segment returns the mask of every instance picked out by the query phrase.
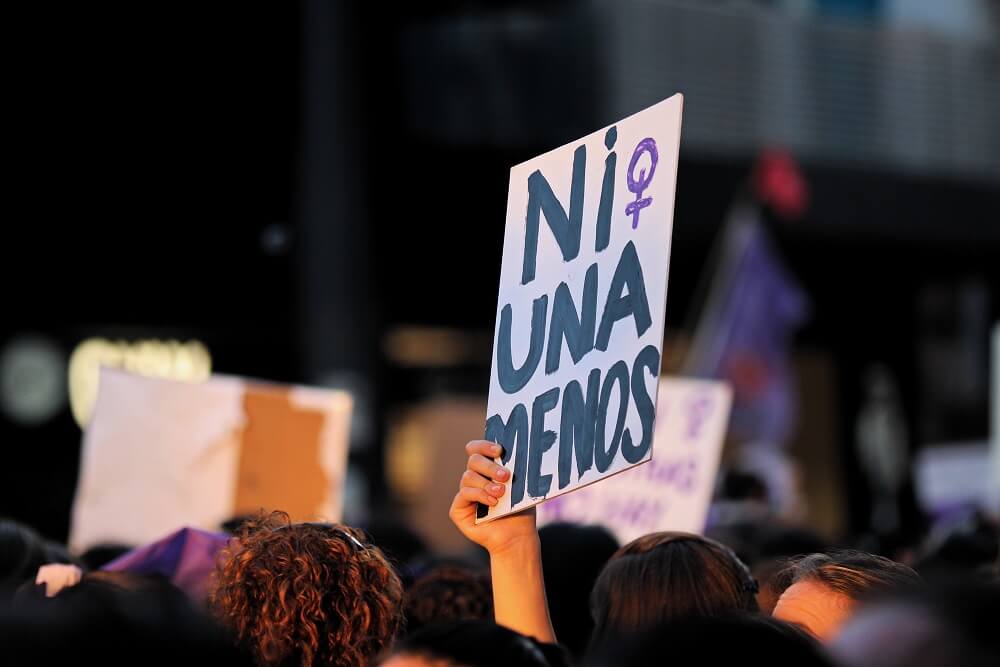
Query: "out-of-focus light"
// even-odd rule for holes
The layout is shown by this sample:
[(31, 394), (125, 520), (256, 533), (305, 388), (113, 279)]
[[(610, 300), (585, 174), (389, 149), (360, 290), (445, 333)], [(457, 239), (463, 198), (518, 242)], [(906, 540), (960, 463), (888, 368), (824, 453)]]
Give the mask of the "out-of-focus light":
[(406, 367), (447, 367), (465, 364), (489, 364), (492, 340), (491, 335), (481, 332), (468, 332), (460, 329), (414, 326), (399, 326), (387, 333), (383, 340), (383, 350), (387, 359), (398, 365)]
[(393, 429), (387, 441), (386, 472), (387, 481), (394, 494), (405, 502), (412, 502), (425, 492), (427, 482), (430, 478), (430, 448), (428, 442), (428, 435), (420, 420), (408, 415)]
[(101, 338), (91, 338), (80, 343), (71, 354), (68, 371), (70, 403), (74, 418), (81, 427), (85, 427), (89, 421), (97, 396), (100, 366), (106, 366), (121, 369), (144, 376), (195, 382), (207, 379), (211, 373), (211, 357), (205, 345), (198, 341), (190, 341), (183, 343), (173, 340), (166, 341), (144, 340), (134, 342), (112, 341)]
[(285, 225), (280, 223), (273, 223), (264, 228), (261, 232), (260, 237), (260, 243), (261, 249), (266, 255), (273, 256), (278, 256), (287, 254), (290, 248), (292, 239), (289, 228)]
[(48, 421), (62, 409), (66, 401), (65, 360), (64, 352), (54, 343), (45, 338), (33, 335), (15, 338), (6, 345), (0, 355), (0, 408), (6, 416), (16, 423), (26, 426), (34, 426)]

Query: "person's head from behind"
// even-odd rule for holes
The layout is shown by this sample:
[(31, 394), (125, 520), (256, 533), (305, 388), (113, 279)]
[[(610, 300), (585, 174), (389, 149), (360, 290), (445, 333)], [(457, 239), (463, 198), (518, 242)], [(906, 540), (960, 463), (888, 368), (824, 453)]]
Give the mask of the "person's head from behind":
[(928, 590), (912, 591), (866, 607), (851, 618), (830, 644), (830, 651), (844, 667), (991, 667), (1000, 664), (1000, 635), (997, 631), (997, 622), (1000, 617), (1000, 583), (984, 581), (971, 575), (967, 578), (959, 577), (944, 584), (931, 585)]
[(431, 570), (417, 579), (406, 592), (404, 606), (407, 630), (413, 632), (433, 622), (465, 620), (491, 620), (493, 616), (493, 600), (489, 574), (454, 565), (442, 565)]
[(857, 609), (860, 604), (894, 592), (905, 590), (919, 584), (920, 578), (911, 568), (883, 557), (855, 550), (839, 550), (826, 553), (812, 554), (793, 559), (779, 577), (783, 590), (773, 610), (774, 617), (801, 627), (822, 641), (830, 640)]
[(253, 664), (232, 643), (226, 633), (182, 592), (163, 578), (123, 573), (89, 573), (78, 584), (61, 589), (54, 597), (22, 595), (14, 605), (0, 607), (0, 641), (4, 658), (12, 664), (93, 665), (113, 666), (120, 665), (169, 666), (210, 664), (217, 667)]
[(380, 663), (380, 667), (508, 667), (515, 665), (522, 667), (561, 667), (568, 664), (562, 650), (553, 645), (545, 645), (509, 629), (484, 620), (465, 620), (433, 623), (410, 635), (395, 645), (391, 653)]
[(392, 514), (384, 514), (369, 518), (364, 527), (365, 531), (371, 538), (373, 543), (379, 546), (388, 559), (397, 566), (397, 570), (404, 570), (423, 557), (430, 555), (430, 550), (423, 538), (411, 525), (400, 517)]
[(691, 617), (671, 620), (651, 627), (635, 635), (621, 635), (593, 648), (585, 664), (589, 667), (644, 667), (648, 665), (721, 665), (738, 664), (748, 661), (761, 660), (773, 667), (785, 665), (799, 667), (815, 666), (830, 667), (833, 663), (827, 659), (817, 642), (801, 631), (768, 617), (746, 614), (734, 614), (711, 617)]
[(727, 547), (715, 541), (693, 534), (674, 532), (661, 532), (643, 536), (624, 546), (615, 553), (598, 578), (591, 596), (591, 612), (595, 622), (594, 639), (600, 642), (616, 635), (635, 632), (674, 619), (717, 616), (738, 612), (757, 612), (756, 585), (746, 565)]
[(342, 667), (366, 664), (392, 640), (401, 622), (402, 583), (380, 550), (366, 543), (366, 535), (355, 529), (335, 524), (307, 523), (292, 524), (284, 513), (277, 513), (247, 524), (231, 551), (219, 559), (218, 580), (210, 601), (217, 615), (232, 630), (239, 645), (252, 654), (260, 665), (334, 665)]
[(553, 523), (539, 529), (546, 594), (549, 605), (553, 627), (561, 644), (569, 649), (574, 656), (580, 657), (585, 650), (593, 629), (593, 621), (589, 608), (589, 595), (600, 573), (619, 546), (614, 536), (602, 526), (592, 525), (583, 526), (570, 523)]
[(20, 523), (0, 517), (0, 600), (10, 596), (22, 583), (33, 579), (39, 567), (48, 562), (48, 557), (45, 541), (32, 529)]
[(921, 549), (913, 567), (927, 580), (947, 582), (955, 577), (974, 573), (989, 577), (1000, 560), (1000, 527), (979, 511), (959, 515), (956, 519), (934, 527)]

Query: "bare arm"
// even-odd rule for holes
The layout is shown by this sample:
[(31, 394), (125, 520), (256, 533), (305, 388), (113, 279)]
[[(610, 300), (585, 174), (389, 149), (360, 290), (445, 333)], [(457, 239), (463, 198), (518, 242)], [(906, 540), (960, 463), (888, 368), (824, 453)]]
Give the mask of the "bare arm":
[(496, 504), (496, 499), (506, 493), (506, 484), (510, 479), (510, 472), (494, 463), (491, 458), (499, 455), (501, 449), (496, 444), (480, 440), (467, 443), (466, 450), (469, 455), (468, 465), (450, 510), (451, 519), (466, 537), (487, 549), (490, 555), (495, 614), (497, 623), (543, 642), (554, 643), (555, 639), (547, 606), (541, 560), (540, 544), (533, 509), (478, 525), (475, 524), (477, 503)]

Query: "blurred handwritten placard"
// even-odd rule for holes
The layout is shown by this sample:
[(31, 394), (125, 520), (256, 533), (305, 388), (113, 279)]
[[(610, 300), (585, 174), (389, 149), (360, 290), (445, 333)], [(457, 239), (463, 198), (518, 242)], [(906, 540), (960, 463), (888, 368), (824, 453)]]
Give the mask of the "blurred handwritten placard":
[(214, 376), (196, 383), (141, 376), (116, 369), (102, 368), (94, 415), (84, 434), (79, 483), (73, 509), (70, 546), (79, 551), (102, 541), (142, 545), (184, 526), (216, 531), (225, 520), (262, 509), (287, 511), (294, 520), (340, 519), (352, 401), (346, 392), (270, 384), (229, 376)]
[(649, 532), (671, 530), (699, 533), (703, 531), (712, 495), (731, 406), (732, 395), (729, 385), (721, 382), (672, 378), (661, 379), (658, 397), (653, 459), (648, 463), (621, 473), (612, 478), (546, 502), (537, 508), (539, 525), (560, 521), (603, 525), (613, 532), (623, 544)]
[(504, 445), (503, 463), (514, 471), (510, 488), (481, 520), (487, 520), (519, 511), (649, 460), (652, 450), (657, 382), (660, 370), (683, 97), (678, 94), (605, 128), (511, 168), (485, 438)]

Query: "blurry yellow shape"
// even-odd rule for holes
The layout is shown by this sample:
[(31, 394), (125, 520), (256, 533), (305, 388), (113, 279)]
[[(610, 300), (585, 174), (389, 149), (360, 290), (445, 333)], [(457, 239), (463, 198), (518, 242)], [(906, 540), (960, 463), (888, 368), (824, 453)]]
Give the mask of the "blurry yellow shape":
[(465, 364), (478, 364), (489, 365), (492, 341), (491, 334), (482, 332), (471, 332), (459, 329), (439, 327), (407, 326), (398, 326), (386, 334), (383, 340), (383, 350), (387, 358), (395, 364), (408, 367), (447, 367)]
[(392, 491), (404, 502), (412, 502), (425, 492), (427, 481), (433, 476), (430, 468), (428, 434), (417, 414), (410, 413), (394, 425), (387, 440), (386, 465), (386, 477)]
[(167, 379), (196, 382), (207, 379), (211, 373), (211, 357), (205, 345), (198, 341), (190, 341), (183, 343), (176, 341), (143, 340), (130, 343), (126, 341), (112, 341), (101, 338), (91, 338), (80, 343), (71, 354), (68, 370), (69, 398), (73, 415), (79, 426), (84, 427), (88, 424), (97, 397), (100, 366), (123, 369), (136, 374)]

